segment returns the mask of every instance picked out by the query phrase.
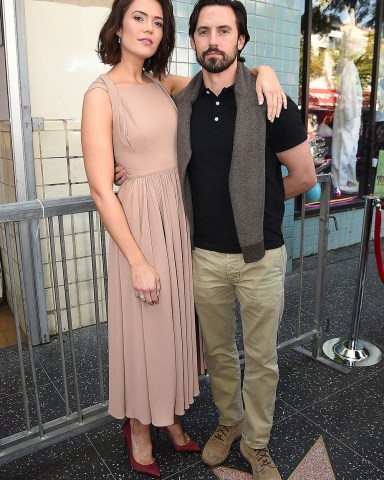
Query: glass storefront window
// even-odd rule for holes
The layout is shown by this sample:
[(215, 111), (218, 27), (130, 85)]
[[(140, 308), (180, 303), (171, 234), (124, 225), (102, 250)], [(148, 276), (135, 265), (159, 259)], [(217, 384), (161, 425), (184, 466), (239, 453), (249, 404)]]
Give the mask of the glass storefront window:
[[(382, 20), (382, 25), (380, 35), (380, 40), (378, 76), (377, 96), (376, 103), (376, 113), (375, 118), (376, 122), (375, 127), (375, 132), (373, 154), (373, 159), (372, 163), (373, 167), (373, 174), (374, 194), (383, 197), (384, 187), (384, 17)], [(384, 14), (384, 8), (383, 10), (383, 16)]]
[[(375, 24), (376, 0), (352, 0), (348, 2), (337, 0), (313, 0), (312, 5), (312, 24), (309, 72), (308, 109), (307, 122), (309, 139), (317, 172), (331, 172), (333, 184), (331, 202), (337, 205), (354, 201), (366, 193), (367, 177), (370, 172), (370, 160), (367, 153), (369, 116), (372, 88), (372, 78)], [(381, 108), (384, 126), (384, 96)], [(316, 206), (315, 202), (308, 202), (308, 208)], [(305, 35), (305, 25), (303, 25), (303, 35)]]

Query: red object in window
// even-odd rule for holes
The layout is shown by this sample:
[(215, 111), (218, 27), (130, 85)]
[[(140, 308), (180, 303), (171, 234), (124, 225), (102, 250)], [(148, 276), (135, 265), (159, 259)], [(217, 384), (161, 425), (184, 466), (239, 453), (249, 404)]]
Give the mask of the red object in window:
[[(336, 89), (331, 89), (313, 88), (309, 87), (309, 110), (321, 110), (326, 111), (326, 114), (331, 115), (333, 114), (338, 99), (339, 93)], [(363, 93), (363, 107), (368, 110), (370, 106), (371, 93), (372, 92), (364, 90)], [(299, 105), (301, 105), (301, 89), (299, 92)]]
[(315, 109), (319, 108), (323, 109), (327, 109), (333, 112), (337, 101), (338, 94), (336, 90), (330, 89), (321, 89), (309, 88), (309, 109)]
[[(374, 236), (374, 240), (375, 254), (378, 270), (379, 276), (384, 284), (384, 267), (382, 255), (381, 242), (380, 233), (381, 235), (381, 225), (382, 211), (378, 208), (376, 212), (375, 225)], [(384, 209), (384, 203), (382, 203), (381, 208)]]

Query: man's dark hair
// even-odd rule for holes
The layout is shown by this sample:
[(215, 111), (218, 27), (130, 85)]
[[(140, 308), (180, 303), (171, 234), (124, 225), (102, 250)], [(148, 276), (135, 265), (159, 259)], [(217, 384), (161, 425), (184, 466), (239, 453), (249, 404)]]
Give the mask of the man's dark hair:
[[(122, 26), (123, 19), (125, 14), (133, 0), (114, 0), (110, 13), (99, 34), (97, 52), (103, 64), (115, 65), (121, 61), (121, 49), (118, 37), (116, 33)], [(157, 0), (161, 5), (163, 13), (163, 36), (158, 48), (153, 56), (145, 60), (144, 65), (144, 71), (153, 73), (154, 77), (159, 78), (166, 73), (170, 58), (175, 45), (175, 22), (171, 0)]]
[[(194, 7), (189, 20), (189, 36), (193, 38), (197, 26), (198, 18), (202, 9), (207, 6), (226, 6), (231, 7), (236, 17), (238, 32), (239, 36), (244, 36), (245, 40), (243, 49), (250, 39), (250, 36), (247, 27), (247, 14), (246, 10), (244, 6), (240, 1), (236, 0), (198, 0)], [(244, 63), (245, 59), (240, 56), (241, 50), (239, 50), (238, 55), (238, 60)]]

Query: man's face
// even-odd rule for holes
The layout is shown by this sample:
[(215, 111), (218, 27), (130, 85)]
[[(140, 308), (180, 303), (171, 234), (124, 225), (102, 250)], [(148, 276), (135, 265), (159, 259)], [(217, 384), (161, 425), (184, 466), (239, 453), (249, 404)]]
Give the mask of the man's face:
[(192, 48), (195, 50), (197, 62), (206, 70), (211, 73), (219, 73), (224, 71), (230, 67), (235, 61), (237, 57), (238, 51), (242, 49), (244, 45), (244, 36), (239, 37), (235, 14), (230, 6), (205, 6), (200, 12), (195, 33), (190, 39)]

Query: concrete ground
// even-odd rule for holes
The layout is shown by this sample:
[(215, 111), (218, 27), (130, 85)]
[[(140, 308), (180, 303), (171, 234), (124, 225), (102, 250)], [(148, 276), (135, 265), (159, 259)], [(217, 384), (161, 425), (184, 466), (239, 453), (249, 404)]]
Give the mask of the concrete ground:
[[(284, 480), (289, 477), (319, 437), (323, 438), (336, 479), (361, 480), (384, 480), (384, 364), (362, 368), (355, 368), (348, 376), (292, 350), (279, 354), (280, 378), (270, 450)], [(112, 421), (106, 425), (6, 464), (0, 467), (0, 480), (68, 480), (135, 479), (146, 478), (130, 470), (128, 457), (124, 455), (120, 421)], [(349, 334), (356, 283), (359, 246), (329, 252), (326, 279), (326, 297), (324, 305), (324, 325), (329, 324), (324, 340)], [(22, 407), (19, 378), (16, 373), (17, 358), (12, 347), (0, 350), (0, 438), (22, 429)], [(370, 341), (384, 351), (384, 286), (379, 278), (371, 246), (361, 320), (361, 338)], [(57, 348), (53, 340), (49, 345), (35, 347), (35, 357), (37, 362), (39, 390), (43, 399), (43, 415), (48, 419), (57, 417), (63, 408)], [(187, 480), (216, 478), (214, 474), (203, 465), (198, 454), (183, 454), (175, 452), (165, 437), (161, 436), (154, 440), (154, 453), (160, 465), (163, 479)], [(213, 405), (208, 377), (201, 381), (201, 393), (183, 420), (184, 428), (199, 445), (203, 446), (216, 426), (217, 412)], [(90, 327), (76, 333), (79, 378), (82, 394), (87, 400), (97, 398), (98, 387), (97, 374), (90, 353), (94, 346), (94, 329)], [(297, 312), (299, 276), (296, 261), (293, 272), (286, 277), (286, 307), (280, 335), (280, 342), (291, 336)], [(302, 317), (304, 331), (310, 328), (313, 318), (316, 257), (309, 257), (304, 262)], [(250, 467), (240, 454), (237, 443), (224, 465), (250, 473)], [(321, 478), (316, 471), (308, 473), (304, 480)], [(106, 340), (103, 354), (106, 359)]]

